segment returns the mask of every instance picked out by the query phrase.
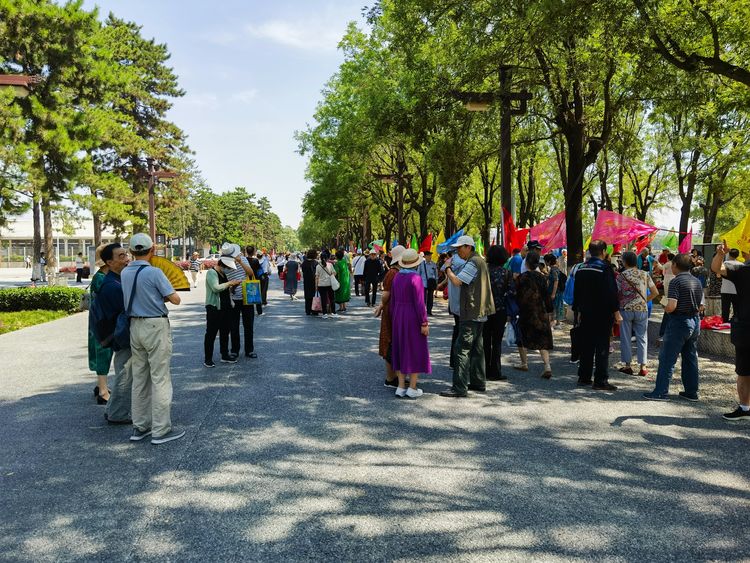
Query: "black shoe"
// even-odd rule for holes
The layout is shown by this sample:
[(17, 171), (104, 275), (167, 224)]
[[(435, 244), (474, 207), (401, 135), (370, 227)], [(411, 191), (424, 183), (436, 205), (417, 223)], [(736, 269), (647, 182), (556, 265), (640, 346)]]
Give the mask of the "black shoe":
[(395, 379), (390, 381), (386, 379), (384, 382), (384, 387), (389, 388), (398, 388), (398, 380), (397, 378)]
[(735, 422), (750, 422), (750, 411), (744, 411), (738, 406), (736, 410), (732, 412), (723, 414), (722, 418), (728, 421)]
[(486, 392), (486, 387), (482, 386), (478, 386), (470, 384), (469, 383), (468, 388), (468, 389), (475, 392), (484, 393)]
[(578, 379), (577, 384), (577, 386), (587, 386), (592, 385), (592, 381), (590, 380), (586, 380)]
[(106, 405), (108, 402), (108, 400), (103, 398), (101, 395), (97, 395), (96, 400), (98, 405)]
[(439, 395), (443, 397), (456, 398), (465, 398), (468, 396), (465, 394), (460, 394), (457, 392), (452, 388), (449, 389), (440, 393)]
[(203, 367), (211, 368), (215, 367), (215, 363), (212, 361), (206, 362), (204, 361), (203, 365), (205, 366)]
[(246, 352), (245, 357), (254, 359), (258, 357), (256, 353), (252, 352), (251, 353), (247, 353)]
[(220, 361), (222, 362), (220, 363), (235, 363), (237, 362), (237, 358), (233, 356), (229, 356), (227, 357), (222, 357)]
[(491, 381), (504, 381), (508, 380), (508, 377), (501, 374), (500, 375), (494, 376), (487, 376), (486, 380)]
[(698, 402), (699, 398), (697, 394), (689, 394), (686, 392), (682, 391), (678, 393), (678, 394), (680, 398), (693, 402)]
[(593, 390), (614, 391), (618, 389), (618, 387), (614, 385), (607, 383), (595, 383), (591, 386)]
[(107, 412), (106, 414), (105, 412), (104, 417), (108, 424), (115, 425), (130, 425), (132, 424), (132, 420), (128, 419), (120, 420), (109, 420)]

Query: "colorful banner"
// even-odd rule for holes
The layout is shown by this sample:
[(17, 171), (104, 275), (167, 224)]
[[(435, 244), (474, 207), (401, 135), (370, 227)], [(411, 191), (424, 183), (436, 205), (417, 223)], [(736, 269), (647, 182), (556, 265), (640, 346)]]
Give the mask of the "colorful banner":
[(657, 227), (648, 224), (642, 221), (632, 218), (607, 210), (602, 210), (598, 212), (597, 219), (592, 234), (592, 239), (599, 239), (603, 240), (609, 244), (627, 244), (628, 242), (650, 234), (658, 230)]
[(530, 236), (532, 240), (539, 241), (543, 248), (543, 252), (548, 252), (555, 248), (567, 247), (567, 243), (565, 219), (565, 212), (562, 211), (530, 229)]
[(736, 248), (743, 252), (750, 252), (750, 213), (748, 213), (740, 223), (734, 228), (725, 234), (721, 235), (721, 239), (726, 241), (730, 248)]
[(439, 253), (443, 253), (448, 252), (452, 250), (451, 245), (455, 243), (459, 237), (464, 234), (464, 230), (462, 229), (450, 237), (442, 244), (438, 244), (437, 249)]
[(676, 250), (679, 245), (677, 236), (675, 232), (670, 232), (662, 239), (662, 244), (663, 248), (667, 248), (673, 252)]
[(679, 253), (690, 253), (692, 246), (692, 241), (693, 233), (691, 228), (689, 232), (683, 239), (680, 243), (678, 249)]
[(445, 243), (445, 237), (444, 232), (441, 228), (441, 230), (437, 238), (433, 240), (433, 243), (431, 247), (431, 251), (434, 257), (438, 254), (438, 246), (443, 245), (441, 244)]
[(432, 241), (433, 239), (432, 234), (428, 234), (422, 242), (420, 246), (419, 247), (419, 252), (424, 252), (428, 251), (432, 252)]

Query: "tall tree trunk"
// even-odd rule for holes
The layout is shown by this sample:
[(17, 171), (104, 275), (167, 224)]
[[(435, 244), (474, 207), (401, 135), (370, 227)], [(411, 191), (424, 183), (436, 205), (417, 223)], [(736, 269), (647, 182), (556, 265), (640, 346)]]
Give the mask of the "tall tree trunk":
[(450, 236), (455, 232), (457, 225), (455, 214), (455, 206), (457, 197), (458, 189), (447, 188), (445, 192), (445, 202), (446, 206), (445, 215), (445, 223), (444, 232), (447, 239)]
[(620, 157), (618, 168), (618, 213), (622, 215), (624, 212), (624, 178), (625, 174), (624, 159)]
[[(95, 248), (98, 248), (102, 243), (102, 224), (101, 217), (96, 213), (92, 213), (93, 224), (94, 244)], [(184, 237), (182, 242), (183, 248), (183, 254), (185, 246)]]
[(44, 229), (44, 245), (48, 268), (52, 272), (57, 272), (58, 266), (58, 259), (56, 255), (54, 243), (52, 218), (51, 211), (51, 205), (47, 196), (43, 195), (41, 204), (42, 210)]
[(565, 132), (569, 155), (567, 174), (568, 181), (565, 191), (565, 218), (569, 263), (574, 263), (582, 262), (584, 257), (583, 248), (582, 221), (583, 188), (586, 165), (584, 149), (584, 143), (583, 124), (570, 124)]

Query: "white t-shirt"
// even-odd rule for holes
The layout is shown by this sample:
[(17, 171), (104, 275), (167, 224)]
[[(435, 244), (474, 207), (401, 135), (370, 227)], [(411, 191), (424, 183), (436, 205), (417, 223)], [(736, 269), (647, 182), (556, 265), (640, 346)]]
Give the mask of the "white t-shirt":
[[(720, 293), (725, 294), (733, 294), (733, 295), (737, 293), (735, 284), (727, 279), (726, 278), (722, 278)], [(724, 264), (727, 269), (735, 269), (743, 265), (743, 262), (736, 260), (726, 260)]]
[(366, 258), (362, 255), (358, 255), (354, 257), (353, 261), (354, 275), (357, 276), (362, 276), (364, 273), (364, 269)]
[(77, 269), (83, 269), (84, 267), (84, 262), (82, 258), (77, 256), (75, 260), (75, 264)]

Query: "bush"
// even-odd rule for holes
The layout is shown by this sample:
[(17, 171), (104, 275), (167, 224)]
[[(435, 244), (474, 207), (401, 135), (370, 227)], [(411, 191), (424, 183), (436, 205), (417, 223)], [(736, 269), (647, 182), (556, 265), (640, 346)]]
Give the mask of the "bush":
[(55, 286), (51, 287), (31, 287), (0, 289), (0, 311), (6, 312), (36, 310), (55, 310), (73, 313), (78, 311), (82, 295), (85, 290), (78, 288)]
[(183, 260), (181, 261), (175, 261), (175, 264), (180, 267), (183, 271), (185, 271), (189, 270), (190, 262), (188, 261)]

